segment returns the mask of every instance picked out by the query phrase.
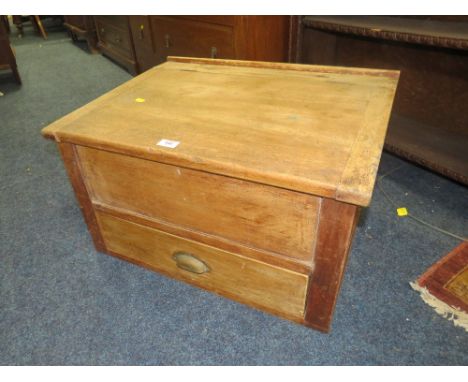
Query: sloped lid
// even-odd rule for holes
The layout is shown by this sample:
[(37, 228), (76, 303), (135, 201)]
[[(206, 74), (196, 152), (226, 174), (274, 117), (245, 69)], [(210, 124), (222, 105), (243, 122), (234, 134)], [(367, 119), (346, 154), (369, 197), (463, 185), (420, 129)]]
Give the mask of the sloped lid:
[[(374, 184), (399, 73), (392, 71), (306, 65), (170, 57), (168, 61), (129, 81), (43, 129), (43, 135), (56, 140), (94, 147), (152, 160), (263, 183), (364, 206), (369, 204)], [(161, 140), (176, 141), (165, 145)]]

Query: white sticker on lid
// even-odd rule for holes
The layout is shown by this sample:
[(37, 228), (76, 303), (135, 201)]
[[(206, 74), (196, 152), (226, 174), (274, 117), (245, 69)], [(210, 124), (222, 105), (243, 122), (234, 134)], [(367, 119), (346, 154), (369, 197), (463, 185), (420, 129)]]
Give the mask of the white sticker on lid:
[(174, 148), (178, 146), (180, 142), (178, 141), (171, 140), (165, 139), (161, 139), (157, 144), (157, 145), (170, 148)]

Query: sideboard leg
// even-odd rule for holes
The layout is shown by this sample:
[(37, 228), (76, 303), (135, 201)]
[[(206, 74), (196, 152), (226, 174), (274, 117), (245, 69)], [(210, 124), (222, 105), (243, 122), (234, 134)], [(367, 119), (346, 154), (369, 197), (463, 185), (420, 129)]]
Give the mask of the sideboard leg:
[(359, 208), (353, 205), (344, 203), (329, 199), (323, 199), (321, 208), (314, 262), (314, 269), (310, 279), (305, 316), (305, 325), (329, 333), (333, 314), (352, 240), (354, 231), (358, 218)]

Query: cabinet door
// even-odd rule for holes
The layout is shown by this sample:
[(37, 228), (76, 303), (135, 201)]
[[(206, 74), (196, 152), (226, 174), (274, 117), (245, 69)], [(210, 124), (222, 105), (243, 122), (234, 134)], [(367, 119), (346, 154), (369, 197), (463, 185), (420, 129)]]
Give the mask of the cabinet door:
[(151, 23), (156, 51), (157, 63), (164, 62), (168, 56), (181, 56), (211, 58), (235, 58), (233, 39), (233, 27), (229, 26), (197, 21), (174, 17), (167, 17), (151, 16)]

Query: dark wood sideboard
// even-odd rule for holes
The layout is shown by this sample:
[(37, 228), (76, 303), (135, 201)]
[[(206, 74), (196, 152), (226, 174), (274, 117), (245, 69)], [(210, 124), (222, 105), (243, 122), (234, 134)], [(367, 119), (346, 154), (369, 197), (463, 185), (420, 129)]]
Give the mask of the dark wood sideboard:
[[(292, 16), (65, 16), (65, 25), (73, 35), (86, 38), (91, 50), (96, 46), (98, 50), (127, 69), (132, 74), (138, 74), (165, 61), (167, 56), (179, 56), (285, 62), (289, 61), (291, 52), (290, 30)], [(89, 19), (93, 20), (92, 26)]]
[(369, 16), (306, 16), (297, 18), (297, 49), (295, 53), (295, 61), (304, 63), (385, 69), (399, 69), (401, 74), (390, 125), (385, 144), (386, 149), (429, 168), (464, 184), (468, 184), (468, 115), (466, 109), (468, 102), (468, 16), (405, 16), (391, 17)]
[(97, 40), (95, 24), (93, 16), (73, 15), (64, 15), (64, 26), (68, 29), (71, 36), (74, 41), (81, 39), (85, 39), (88, 45), (88, 47), (91, 53), (98, 53), (97, 46)]
[(21, 78), (17, 66), (15, 54), (9, 40), (9, 35), (8, 37), (9, 29), (9, 25), (6, 16), (0, 16), (0, 70), (10, 70), (12, 73), (16, 81), (21, 85)]

